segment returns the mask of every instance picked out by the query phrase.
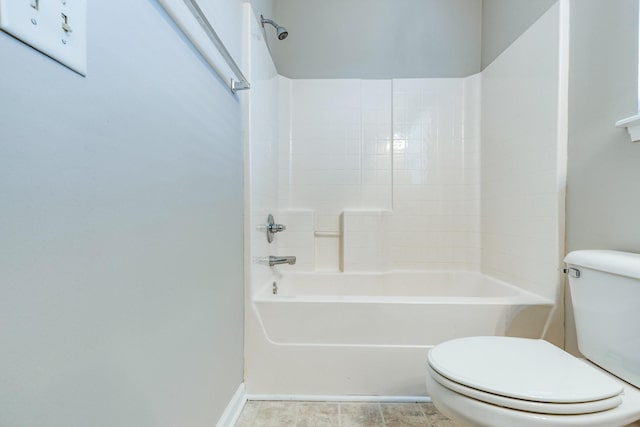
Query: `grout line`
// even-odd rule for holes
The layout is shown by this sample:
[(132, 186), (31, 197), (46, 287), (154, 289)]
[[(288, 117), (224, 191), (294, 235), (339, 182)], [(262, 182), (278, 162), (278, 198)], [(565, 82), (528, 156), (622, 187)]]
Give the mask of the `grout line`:
[(394, 81), (395, 80), (391, 79), (390, 90), (391, 94), (390, 95), (391, 106), (390, 111), (390, 116), (391, 121), (390, 132), (390, 163), (391, 168), (390, 175), (391, 193), (390, 208), (392, 212), (394, 209), (395, 192), (394, 191), (394, 174), (395, 170), (394, 165), (394, 130), (394, 99), (393, 95), (394, 91)]
[(338, 403), (338, 427), (342, 427), (342, 423), (341, 408), (342, 403)]
[(381, 405), (378, 401), (377, 405), (381, 416), (382, 422), (383, 420), (383, 425), (386, 426), (386, 421), (384, 417), (383, 411), (382, 410)]

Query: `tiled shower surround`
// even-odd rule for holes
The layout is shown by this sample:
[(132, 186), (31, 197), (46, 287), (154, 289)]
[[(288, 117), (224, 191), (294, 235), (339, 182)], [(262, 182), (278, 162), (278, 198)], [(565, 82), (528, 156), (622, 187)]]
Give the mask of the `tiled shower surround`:
[[(323, 278), (332, 277), (322, 272), (345, 272), (354, 276), (409, 269), (426, 276), (435, 270), (470, 271), (491, 276), (544, 298), (556, 307), (549, 320), (548, 311), (528, 313), (519, 324), (519, 335), (544, 338), (562, 345), (562, 280), (558, 270), (561, 261), (567, 119), (559, 114), (564, 89), (560, 83), (559, 13), (556, 4), (480, 74), (464, 78), (371, 80), (343, 79), (321, 80), (296, 80), (278, 76), (262, 37), (258, 21), (252, 18), (248, 68), (253, 89), (243, 95), (248, 102), (245, 180), (247, 184), (247, 267), (245, 351), (245, 382), (247, 394), (261, 400), (329, 396), (389, 396), (410, 398), (425, 395), (426, 355), (429, 347), (450, 338), (472, 333), (477, 323), (467, 310), (467, 317), (456, 323), (448, 313), (431, 322), (415, 321), (417, 333), (400, 346), (391, 340), (381, 345), (359, 345), (357, 340), (338, 345), (307, 335), (306, 306), (329, 307), (327, 315), (339, 322), (340, 316), (333, 303), (348, 305), (339, 292), (327, 290), (311, 302), (299, 303), (305, 296), (278, 296), (287, 307), (300, 313), (295, 320), (276, 310), (274, 318), (299, 332), (294, 342), (272, 340), (260, 315), (256, 299), (270, 294), (273, 282), (286, 286), (286, 273), (293, 271)], [(379, 325), (402, 328), (394, 314), (381, 307), (377, 315), (362, 322), (363, 333), (375, 333)], [(263, 225), (269, 212), (288, 229), (267, 245)], [(267, 255), (296, 255), (297, 264), (268, 267), (262, 262)], [(497, 334), (506, 333), (513, 316), (495, 322)], [(468, 307), (487, 308), (472, 294)], [(447, 291), (460, 283), (440, 283)], [(444, 332), (432, 341), (433, 330)]]
[(453, 269), (478, 270), (480, 265), (480, 76), (457, 79), (345, 80), (291, 80), (280, 77), (280, 98), (286, 100), (280, 120), (279, 171), (279, 205), (282, 216), (293, 225), (292, 233), (279, 235), (280, 249), (298, 254), (298, 264), (293, 268), (304, 271), (376, 271), (394, 269)]
[[(567, 90), (558, 77), (560, 68), (558, 11), (554, 6), (480, 74), (464, 78), (369, 80), (346, 79), (320, 80), (294, 80), (278, 76), (278, 210), (293, 226), (292, 232), (279, 235), (279, 247), (298, 256), (298, 264), (291, 269), (302, 271), (358, 271), (459, 269), (483, 272), (554, 301), (563, 298), (557, 269), (563, 252), (564, 178), (566, 174), (566, 112), (558, 108)], [(560, 335), (551, 339), (561, 342)]]

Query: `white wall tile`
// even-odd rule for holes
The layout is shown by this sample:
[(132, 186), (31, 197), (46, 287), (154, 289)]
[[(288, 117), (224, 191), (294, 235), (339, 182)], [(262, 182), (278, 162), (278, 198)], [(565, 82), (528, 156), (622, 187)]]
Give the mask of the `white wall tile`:
[(343, 215), (343, 243), (342, 247), (344, 271), (384, 271), (390, 267), (387, 259), (388, 247), (387, 220), (393, 213), (380, 211), (345, 211)]
[(391, 81), (361, 80), (292, 80), (290, 84), (290, 146), (282, 145), (280, 158), (289, 158), (288, 171), (281, 171), (280, 177), (287, 180), (281, 183), (280, 197), (286, 209), (313, 209), (320, 218), (330, 215), (336, 218), (345, 209), (369, 208), (388, 209), (391, 204)]
[(393, 81), (393, 214), (388, 222), (389, 230), (388, 241), (392, 268), (412, 269), (429, 268), (451, 268), (476, 269), (480, 262), (479, 238), (480, 228), (480, 181), (479, 132), (480, 80), (477, 75), (466, 79), (410, 79)]

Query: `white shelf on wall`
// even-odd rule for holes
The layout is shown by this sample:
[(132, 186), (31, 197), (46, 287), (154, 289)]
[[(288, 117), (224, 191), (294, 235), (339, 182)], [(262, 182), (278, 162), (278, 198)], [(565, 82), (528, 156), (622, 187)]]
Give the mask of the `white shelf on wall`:
[(640, 114), (617, 121), (615, 126), (621, 128), (626, 128), (631, 138), (632, 142), (640, 142)]

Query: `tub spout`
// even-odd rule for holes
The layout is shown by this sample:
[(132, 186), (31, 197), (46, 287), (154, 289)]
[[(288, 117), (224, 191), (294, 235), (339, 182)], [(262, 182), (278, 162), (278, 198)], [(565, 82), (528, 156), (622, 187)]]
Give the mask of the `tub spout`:
[(294, 265), (296, 262), (296, 257), (294, 256), (269, 256), (269, 260), (268, 262), (270, 267), (276, 265), (281, 264), (285, 264)]

